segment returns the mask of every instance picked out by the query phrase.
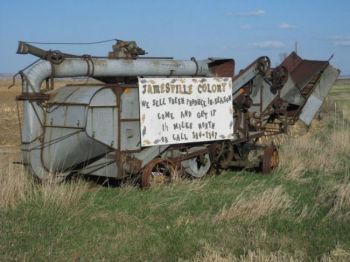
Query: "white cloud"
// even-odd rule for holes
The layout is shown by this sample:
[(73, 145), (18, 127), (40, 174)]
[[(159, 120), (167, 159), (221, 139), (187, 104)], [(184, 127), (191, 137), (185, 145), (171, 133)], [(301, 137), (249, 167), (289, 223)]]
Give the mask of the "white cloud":
[(250, 44), (251, 47), (263, 49), (276, 49), (285, 47), (285, 44), (283, 42), (279, 41), (265, 41), (261, 42), (258, 42)]
[(333, 36), (335, 37), (331, 37), (331, 39), (336, 40), (350, 40), (350, 36)]
[(350, 46), (350, 40), (340, 40), (333, 42), (336, 44), (334, 45), (341, 46)]
[(259, 10), (247, 11), (249, 12), (233, 13), (229, 13), (228, 15), (240, 16), (247, 17), (254, 17), (261, 16), (265, 15), (265, 11), (261, 9), (257, 9)]
[(248, 24), (243, 24), (245, 25), (241, 25), (240, 28), (240, 29), (247, 30), (252, 29), (252, 26)]
[(296, 28), (296, 26), (286, 23), (281, 23), (278, 27), (281, 29), (292, 29)]
[(335, 36), (337, 37), (333, 37), (332, 40), (333, 40), (335, 45), (338, 46), (350, 46), (350, 36)]

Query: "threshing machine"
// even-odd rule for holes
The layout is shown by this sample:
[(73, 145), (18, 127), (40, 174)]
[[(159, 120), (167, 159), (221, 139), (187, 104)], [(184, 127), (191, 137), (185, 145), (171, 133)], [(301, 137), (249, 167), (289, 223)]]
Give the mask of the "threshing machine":
[[(43, 180), (51, 178), (62, 179), (71, 174), (77, 174), (116, 178), (139, 177), (142, 186), (146, 187), (155, 182), (171, 181), (175, 173), (183, 173), (193, 177), (203, 177), (212, 167), (218, 171), (231, 168), (252, 168), (268, 174), (278, 163), (278, 152), (274, 145), (262, 145), (257, 142), (261, 136), (281, 134), (299, 119), (309, 125), (340, 72), (325, 61), (302, 60), (294, 51), (277, 68), (272, 68), (269, 57), (260, 57), (235, 76), (234, 71), (234, 59), (210, 58), (203, 60), (175, 60), (171, 58), (142, 56), (146, 53), (133, 42), (117, 41), (107, 58), (88, 55), (79, 56), (50, 50), (46, 51), (24, 42), (19, 42), (18, 54), (31, 54), (40, 58), (36, 62), (19, 72), (22, 79), (22, 93), (16, 99), (23, 102), (23, 109), (21, 134), (23, 163), (29, 173)], [(58, 88), (53, 87), (57, 78), (74, 78), (81, 79), (85, 77), (97, 80), (90, 84), (71, 84)]]

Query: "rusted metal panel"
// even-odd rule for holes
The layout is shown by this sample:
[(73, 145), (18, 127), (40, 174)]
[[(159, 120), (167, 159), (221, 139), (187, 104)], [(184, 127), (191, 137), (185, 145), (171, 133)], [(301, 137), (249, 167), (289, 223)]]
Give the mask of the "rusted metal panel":
[(141, 145), (140, 140), (141, 142), (140, 133), (140, 128), (139, 119), (135, 119), (137, 120), (127, 121), (123, 121), (122, 119), (120, 123), (121, 127), (120, 131), (121, 133), (121, 142), (120, 149), (123, 151), (128, 151), (137, 150), (141, 149)]
[(301, 58), (293, 51), (283, 62), (282, 65), (288, 69), (292, 81), (288, 81), (282, 91), (282, 99), (289, 103), (286, 114), (292, 124), (299, 118), (308, 125), (309, 125), (322, 104), (324, 98), (328, 93), (339, 74), (338, 70), (334, 69), (330, 66), (328, 61), (305, 60)]
[(330, 62), (326, 61), (304, 60), (298, 56), (295, 52), (292, 52), (283, 62), (281, 65), (287, 68), (288, 71), (296, 86), (297, 85), (301, 90), (312, 78), (312, 77), (319, 73), (326, 68), (329, 64), (329, 63)]
[(323, 72), (312, 93), (305, 104), (301, 110), (301, 113), (299, 117), (305, 124), (309, 125), (315, 116), (322, 104), (324, 99), (327, 95), (329, 91), (339, 75), (340, 71), (329, 65)]
[(210, 62), (209, 64), (209, 68), (213, 76), (220, 77), (234, 77), (235, 63), (236, 62), (232, 59), (208, 58), (213, 62)]
[(138, 88), (131, 88), (127, 86), (123, 88), (125, 89), (121, 95), (121, 119), (139, 119), (139, 99)]
[(303, 108), (302, 112), (299, 117), (305, 124), (310, 125), (315, 115), (321, 106), (323, 101), (319, 98), (313, 95), (311, 95)]
[(118, 133), (118, 124), (119, 126), (117, 115), (117, 107), (89, 107), (88, 110), (86, 128), (86, 132), (91, 138), (100, 142), (104, 144), (109, 147), (117, 149), (119, 145), (118, 146), (118, 141), (117, 137)]
[(86, 106), (82, 105), (78, 105), (74, 106), (70, 105), (54, 105), (56, 104), (47, 107), (48, 114), (47, 112), (46, 116), (45, 125), (48, 127), (53, 126), (57, 127), (68, 128), (68, 127), (75, 128), (85, 128), (86, 124)]
[(281, 65), (282, 66), (286, 67), (289, 73), (292, 73), (297, 66), (299, 66), (299, 65), (303, 60), (302, 58), (298, 56), (296, 52), (292, 52), (290, 55), (285, 58)]
[(104, 87), (104, 86), (100, 85), (90, 86), (78, 85), (76, 86), (65, 86), (59, 89), (56, 89), (47, 93), (50, 97), (49, 104), (83, 104), (88, 105), (93, 96), (96, 92)]

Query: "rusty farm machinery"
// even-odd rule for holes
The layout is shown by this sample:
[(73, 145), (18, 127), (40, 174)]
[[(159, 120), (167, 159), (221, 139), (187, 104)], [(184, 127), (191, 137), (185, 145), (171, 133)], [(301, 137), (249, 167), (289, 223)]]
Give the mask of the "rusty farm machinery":
[[(20, 41), (17, 53), (38, 56), (37, 61), (19, 72), (22, 79), (22, 93), (16, 98), (23, 103), (23, 113), (21, 119), (21, 146), (23, 162), (28, 172), (42, 180), (54, 178), (60, 180), (72, 174), (90, 175), (120, 179), (139, 176), (142, 187), (147, 187), (153, 183), (172, 181), (174, 173), (181, 172), (195, 178), (205, 176), (212, 167), (218, 171), (233, 168), (252, 168), (267, 174), (278, 165), (278, 153), (275, 145), (263, 145), (258, 143), (259, 137), (283, 133), (299, 119), (309, 125), (340, 72), (325, 61), (303, 60), (294, 51), (278, 67), (272, 68), (269, 57), (260, 57), (235, 76), (234, 71), (234, 59), (210, 58), (203, 60), (178, 60), (168, 57), (146, 57), (144, 51), (133, 42), (118, 41), (107, 57), (97, 57), (89, 55), (74, 55), (51, 50), (47, 51)], [(83, 77), (95, 79), (94, 84), (71, 84), (58, 88), (53, 87), (57, 78), (79, 78)], [(258, 152), (257, 156), (251, 160), (251, 152)]]

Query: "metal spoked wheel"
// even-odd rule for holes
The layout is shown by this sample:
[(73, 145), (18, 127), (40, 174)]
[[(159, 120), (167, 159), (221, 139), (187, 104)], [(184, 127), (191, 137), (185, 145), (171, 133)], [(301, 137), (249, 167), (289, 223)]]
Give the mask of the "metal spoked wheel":
[(198, 156), (184, 161), (182, 161), (181, 165), (185, 173), (193, 177), (198, 178), (202, 177), (207, 174), (211, 166), (211, 162), (210, 159), (209, 154), (206, 154), (202, 156)]
[(158, 159), (154, 159), (147, 164), (142, 173), (141, 180), (141, 184), (142, 188), (148, 188), (152, 186), (159, 185), (167, 184), (169, 183), (177, 177), (177, 170), (175, 164), (171, 161), (167, 159), (163, 159), (159, 158)]
[(265, 148), (262, 158), (262, 171), (264, 175), (268, 174), (274, 169), (278, 166), (279, 162), (279, 157), (277, 149), (275, 146), (269, 146)]

